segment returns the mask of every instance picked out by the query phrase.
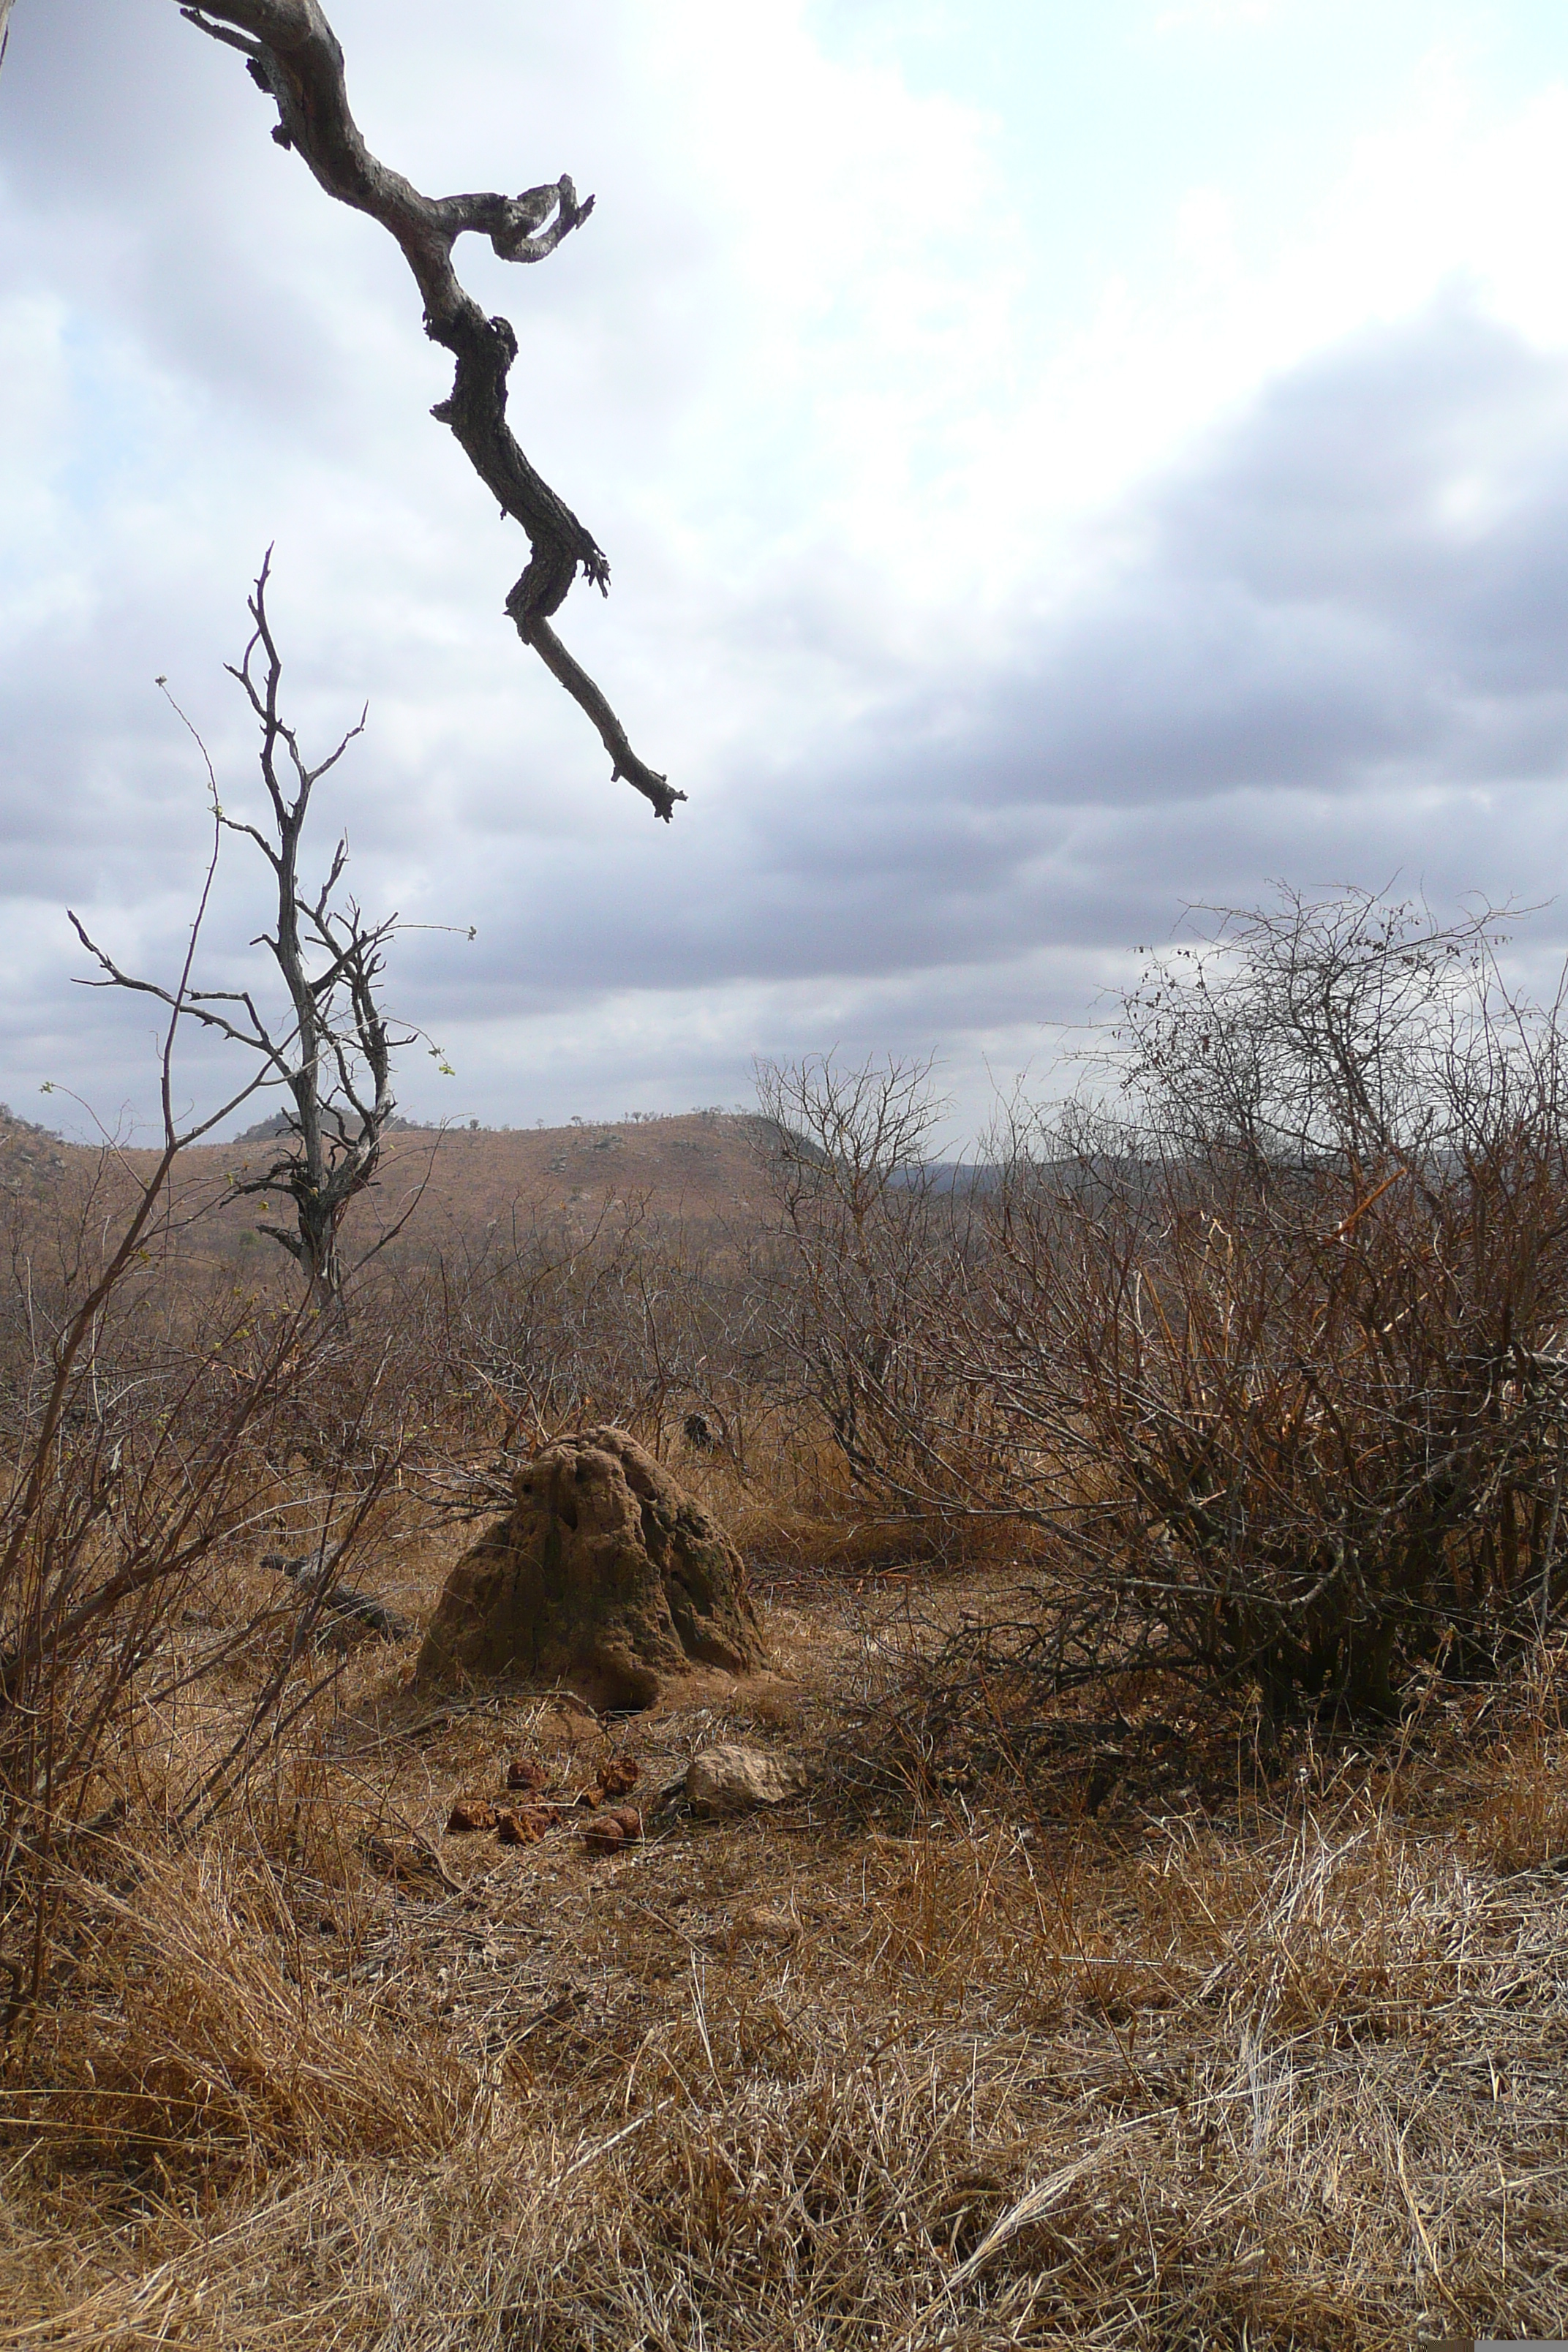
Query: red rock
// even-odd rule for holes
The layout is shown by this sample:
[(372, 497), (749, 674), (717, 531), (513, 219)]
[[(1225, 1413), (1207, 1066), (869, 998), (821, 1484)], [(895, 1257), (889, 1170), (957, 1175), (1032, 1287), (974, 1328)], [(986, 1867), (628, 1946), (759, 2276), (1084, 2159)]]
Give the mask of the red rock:
[(536, 1792), (543, 1790), (548, 1784), (550, 1775), (546, 1768), (534, 1759), (520, 1753), (510, 1759), (507, 1769), (506, 1785), (509, 1790)]
[(637, 1760), (629, 1756), (613, 1759), (605, 1765), (599, 1777), (604, 1797), (611, 1801), (627, 1795), (636, 1785), (639, 1777), (640, 1769)]

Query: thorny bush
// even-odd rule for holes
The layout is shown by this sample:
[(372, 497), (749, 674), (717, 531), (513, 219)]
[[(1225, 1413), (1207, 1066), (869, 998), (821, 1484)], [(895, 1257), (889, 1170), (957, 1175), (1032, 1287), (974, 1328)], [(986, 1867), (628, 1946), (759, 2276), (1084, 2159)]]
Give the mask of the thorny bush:
[[(1199, 944), (1157, 961), (1121, 1003), (1113, 1055), (1064, 1115), (1012, 1121), (990, 1167), (942, 1192), (900, 1181), (899, 1134), (881, 1158), (873, 1087), (862, 1076), (855, 1134), (877, 1164), (866, 1217), (803, 1218), (786, 1189), (783, 1221), (797, 1236), (795, 1354), (858, 1478), (910, 1510), (1010, 1523), (1037, 1549), (1040, 1593), (1026, 1646), (1032, 1688), (1173, 1673), (1206, 1691), (1256, 1692), (1268, 1722), (1305, 1706), (1386, 1714), (1424, 1669), (1477, 1672), (1543, 1624), (1561, 1594), (1567, 1366), (1558, 1348), (1568, 1297), (1568, 1201), (1560, 1007), (1525, 1004), (1504, 986), (1492, 917), (1438, 926), (1416, 909), (1345, 895), (1222, 918)], [(793, 1074), (796, 1118), (826, 1133), (821, 1069)], [(814, 1192), (843, 1195), (849, 1159), (826, 1139)], [(861, 1270), (875, 1265), (900, 1276), (881, 1288)]]

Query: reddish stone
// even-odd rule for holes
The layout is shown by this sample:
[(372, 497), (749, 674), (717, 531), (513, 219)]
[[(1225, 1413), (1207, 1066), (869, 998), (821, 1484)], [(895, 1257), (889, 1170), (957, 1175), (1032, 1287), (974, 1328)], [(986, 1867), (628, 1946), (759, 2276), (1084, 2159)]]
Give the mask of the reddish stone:
[(497, 1833), (499, 1842), (504, 1844), (523, 1845), (541, 1842), (555, 1825), (555, 1814), (543, 1807), (499, 1808), (497, 1818)]

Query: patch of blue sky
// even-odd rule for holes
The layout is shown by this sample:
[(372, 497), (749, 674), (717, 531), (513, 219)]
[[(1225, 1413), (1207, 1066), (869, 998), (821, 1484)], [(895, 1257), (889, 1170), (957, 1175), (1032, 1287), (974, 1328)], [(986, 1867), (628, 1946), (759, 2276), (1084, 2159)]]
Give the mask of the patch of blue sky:
[(139, 504), (163, 471), (172, 426), (173, 388), (149, 370), (142, 356), (128, 338), (107, 331), (101, 319), (74, 310), (66, 319), (59, 344), (65, 365), (64, 396), (72, 413), (71, 428), (59, 438), (56, 492), (83, 522), (95, 522), (121, 509), (128, 499)]
[[(1437, 75), (1457, 74), (1478, 129), (1500, 120), (1568, 76), (1568, 12), (1558, 0), (991, 0), (982, 12), (964, 0), (813, 0), (811, 23), (827, 54), (894, 68), (913, 91), (940, 94), (987, 114), (1010, 197), (1026, 228), (1035, 263), (1031, 299), (1040, 328), (1058, 331), (1091, 312), (1108, 278), (1146, 285), (1166, 273), (1195, 191), (1219, 196), (1240, 259), (1256, 268), (1346, 176), (1361, 146), (1422, 103)], [(932, 212), (942, 209), (943, 190), (932, 185)]]

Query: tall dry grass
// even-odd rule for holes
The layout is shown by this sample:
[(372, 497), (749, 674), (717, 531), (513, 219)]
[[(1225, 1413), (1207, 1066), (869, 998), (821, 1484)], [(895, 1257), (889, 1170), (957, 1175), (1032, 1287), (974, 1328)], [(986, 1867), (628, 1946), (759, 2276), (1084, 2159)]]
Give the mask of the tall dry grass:
[[(1560, 2333), (1568, 2278), (1562, 2219), (1564, 1882), (1475, 1832), (1468, 1816), (1492, 1766), (1462, 1737), (1375, 1777), (1323, 1763), (1310, 1798), (1220, 1821), (1175, 1814), (1120, 1834), (950, 1811), (905, 1835), (684, 1829), (615, 1864), (465, 1863), (460, 1888), (387, 1895), (341, 1954), (279, 1913), (277, 1877), (239, 1851), (154, 1872), (144, 1901), (99, 1895), (80, 1961), (100, 1990), (62, 2016), (54, 2082), (31, 2095), (28, 2163), (10, 2172), (6, 2274), (16, 2345), (570, 2347), (1405, 2346), (1415, 2334)], [(1537, 1708), (1509, 1738), (1556, 1737)]]

